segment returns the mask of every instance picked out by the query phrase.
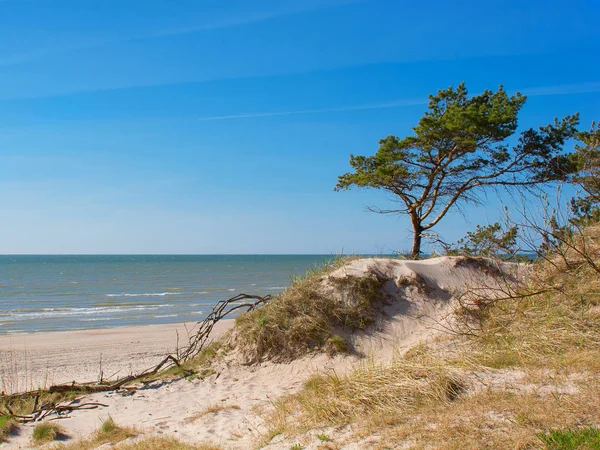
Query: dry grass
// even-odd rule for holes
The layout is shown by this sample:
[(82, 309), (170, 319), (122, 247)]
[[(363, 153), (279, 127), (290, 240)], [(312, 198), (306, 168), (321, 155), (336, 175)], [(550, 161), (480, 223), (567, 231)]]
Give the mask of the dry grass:
[(581, 387), (581, 392), (573, 395), (540, 395), (536, 393), (513, 393), (505, 391), (489, 391), (462, 397), (451, 403), (431, 404), (419, 409), (418, 414), (383, 428), (384, 442), (412, 442), (411, 448), (470, 449), (523, 449), (544, 447), (538, 435), (550, 429), (586, 425), (596, 420), (600, 411), (600, 405), (597, 401), (600, 394), (600, 384), (594, 380), (591, 385)]
[(23, 351), (19, 350), (0, 348), (0, 393), (7, 394), (44, 389), (50, 384), (50, 372), (48, 368), (42, 376), (38, 375), (34, 377), (30, 369), (30, 359), (26, 346)]
[[(140, 439), (133, 442), (127, 442), (117, 446), (118, 450), (222, 450), (222, 448), (214, 445), (205, 443), (195, 444), (184, 443), (172, 437), (162, 437), (155, 436), (147, 438)], [(92, 439), (75, 441), (69, 444), (52, 447), (58, 450), (94, 450), (104, 443), (110, 443), (115, 444), (124, 440), (125, 438), (115, 441), (111, 440), (107, 441), (98, 440), (98, 437), (102, 432), (101, 428)]]
[(241, 409), (239, 405), (211, 405), (202, 411), (186, 419), (186, 422), (194, 422), (210, 414), (214, 414), (221, 411), (230, 410), (237, 410)]
[[(340, 279), (334, 279), (327, 276), (349, 260), (340, 258), (334, 263), (308, 273), (305, 277), (296, 279), (284, 292), (274, 298), (266, 305), (237, 318), (236, 323), (235, 344), (251, 363), (262, 359), (283, 360), (290, 360), (316, 350), (322, 350), (332, 353), (348, 350), (348, 346), (342, 344), (336, 330), (364, 328), (374, 319), (376, 302), (381, 299), (381, 288), (384, 282), (375, 277), (365, 278), (348, 277)], [(330, 284), (335, 284), (338, 290), (344, 296), (342, 301), (324, 290), (322, 283), (327, 279)]]
[(453, 401), (463, 391), (463, 385), (458, 375), (444, 367), (440, 361), (423, 354), (414, 357), (396, 360), (390, 365), (379, 365), (371, 361), (365, 363), (358, 369), (346, 376), (330, 375), (315, 375), (308, 380), (299, 393), (279, 398), (267, 422), (271, 424), (270, 437), (285, 431), (304, 430), (317, 426), (339, 425), (356, 422), (377, 422), (385, 417), (387, 421), (393, 418), (411, 416), (418, 408), (432, 403), (438, 405)]
[[(551, 368), (555, 369), (567, 367), (571, 370), (600, 370), (600, 277), (597, 271), (581, 258), (577, 259), (573, 255), (566, 264), (562, 259), (541, 262), (534, 266), (528, 284), (514, 292), (507, 300), (483, 303), (486, 309), (480, 315), (483, 319), (478, 333), (469, 340), (469, 352), (483, 364), (492, 367), (522, 366)], [(600, 261), (595, 252), (591, 256)]]
[(222, 448), (215, 445), (206, 443), (194, 444), (190, 444), (184, 443), (174, 438), (160, 437), (151, 437), (136, 442), (118, 446), (119, 450), (222, 450)]

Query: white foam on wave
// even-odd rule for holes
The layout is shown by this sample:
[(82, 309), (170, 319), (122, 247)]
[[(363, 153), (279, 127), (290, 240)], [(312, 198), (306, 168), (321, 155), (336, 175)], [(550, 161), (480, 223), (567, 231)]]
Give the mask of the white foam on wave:
[(183, 293), (181, 292), (163, 292), (161, 293), (130, 293), (110, 294), (106, 294), (107, 297), (144, 297), (161, 296), (176, 295), (180, 295)]
[(25, 312), (19, 311), (8, 311), (2, 314), (2, 319), (19, 320), (26, 320), (44, 318), (51, 318), (66, 317), (84, 315), (90, 315), (109, 314), (138, 311), (153, 310), (175, 306), (171, 304), (163, 304), (161, 305), (140, 305), (122, 306), (79, 308), (44, 308), (38, 311)]
[(179, 315), (175, 314), (167, 314), (163, 315), (155, 315), (152, 317), (157, 318), (163, 318), (176, 317)]

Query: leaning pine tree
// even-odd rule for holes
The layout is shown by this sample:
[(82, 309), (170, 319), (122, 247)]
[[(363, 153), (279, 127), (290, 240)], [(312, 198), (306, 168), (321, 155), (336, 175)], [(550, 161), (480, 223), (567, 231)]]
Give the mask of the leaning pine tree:
[(530, 187), (555, 180), (566, 179), (572, 165), (562, 151), (564, 143), (576, 133), (578, 113), (543, 127), (522, 131), (516, 139), (510, 139), (516, 132), (518, 114), (527, 98), (519, 93), (509, 97), (501, 85), (497, 92), (487, 91), (470, 98), (463, 82), (455, 90), (453, 86), (430, 97), (428, 110), (413, 129), (415, 134), (404, 138), (389, 136), (379, 142), (380, 146), (375, 156), (350, 156), (350, 163), (354, 171), (340, 176), (335, 190), (345, 190), (353, 186), (379, 189), (392, 193), (400, 205), (397, 209), (369, 208), (376, 213), (408, 214), (413, 231), (412, 257), (420, 255), (423, 234), (437, 225), (450, 210), (464, 202), (481, 203), (484, 190), (491, 187)]

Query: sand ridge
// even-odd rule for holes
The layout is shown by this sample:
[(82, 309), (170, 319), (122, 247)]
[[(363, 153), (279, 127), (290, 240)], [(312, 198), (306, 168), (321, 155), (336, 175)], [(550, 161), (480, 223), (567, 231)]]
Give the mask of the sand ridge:
[[(88, 436), (110, 415), (118, 424), (134, 426), (148, 434), (169, 434), (189, 442), (210, 442), (232, 449), (254, 449), (257, 440), (268, 428), (259, 412), (268, 409), (278, 396), (296, 391), (311, 374), (334, 372), (339, 375), (351, 370), (361, 362), (361, 357), (356, 355), (329, 357), (324, 354), (313, 354), (288, 363), (265, 362), (250, 366), (240, 364), (231, 353), (213, 367), (215, 372), (203, 380), (182, 380), (171, 382), (157, 382), (131, 395), (124, 396), (117, 392), (96, 394), (86, 397), (85, 401), (95, 401), (107, 404), (107, 408), (90, 411), (76, 411), (61, 422), (74, 438)], [(385, 278), (385, 305), (377, 323), (367, 331), (352, 335), (353, 345), (362, 355), (371, 357), (382, 363), (412, 346), (441, 332), (439, 328), (432, 326), (447, 315), (455, 293), (469, 285), (489, 283), (494, 273), (484, 262), (447, 257), (420, 261), (405, 261), (380, 258), (354, 260), (332, 273), (331, 277), (358, 276), (377, 276)], [(28, 448), (30, 432), (23, 432), (21, 436), (7, 444), (5, 448)], [(128, 360), (136, 356), (130, 353), (131, 347), (121, 345), (120, 349), (126, 353), (118, 357)], [(289, 444), (272, 442), (268, 448), (289, 448)], [(509, 272), (519, 268), (515, 265), (495, 267)], [(192, 420), (210, 408), (218, 410)], [(56, 335), (56, 345), (66, 342)], [(230, 327), (231, 323), (222, 325), (221, 332)], [(134, 339), (128, 333), (126, 339)]]

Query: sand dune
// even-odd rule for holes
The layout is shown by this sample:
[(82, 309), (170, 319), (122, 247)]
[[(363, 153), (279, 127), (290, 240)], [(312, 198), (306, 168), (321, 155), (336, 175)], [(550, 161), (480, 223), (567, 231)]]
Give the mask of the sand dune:
[[(331, 358), (323, 354), (314, 354), (286, 364), (265, 362), (251, 366), (242, 365), (232, 356), (224, 359), (214, 366), (215, 373), (203, 380), (181, 380), (168, 383), (159, 382), (125, 397), (117, 392), (89, 395), (88, 400), (106, 403), (108, 408), (90, 411), (75, 411), (71, 417), (60, 421), (74, 438), (89, 435), (109, 414), (118, 424), (135, 426), (147, 433), (171, 434), (185, 441), (194, 442), (210, 441), (226, 448), (245, 449), (254, 447), (256, 440), (266, 428), (258, 411), (269, 407), (279, 395), (296, 391), (311, 374), (333, 370), (338, 374), (352, 369), (362, 358), (356, 354)], [(385, 279), (382, 309), (377, 321), (369, 330), (348, 335), (358, 353), (383, 360), (441, 332), (436, 325), (443, 321), (452, 305), (454, 295), (466, 286), (488, 284), (501, 272), (517, 277), (517, 265), (498, 266), (492, 270), (483, 263), (463, 258), (442, 257), (423, 261), (407, 261), (384, 259), (363, 259), (352, 261), (329, 275), (334, 278), (375, 276)], [(115, 370), (121, 365), (127, 372), (146, 365), (175, 345), (172, 329), (143, 327), (139, 329), (106, 330), (101, 332), (82, 332), (58, 333), (27, 337), (27, 349), (34, 373), (47, 366), (57, 381), (70, 379), (79, 372), (78, 378), (94, 379), (98, 371), (98, 354), (102, 352), (106, 371)], [(28, 448), (30, 435), (28, 430), (7, 444), (5, 448)], [(18, 346), (20, 337), (4, 338), (0, 345)], [(340, 295), (326, 278), (322, 287), (332, 295)], [(273, 442), (267, 448), (289, 448), (289, 444)], [(195, 417), (209, 408), (213, 410), (194, 421)], [(230, 322), (221, 325), (219, 333), (231, 326)]]

